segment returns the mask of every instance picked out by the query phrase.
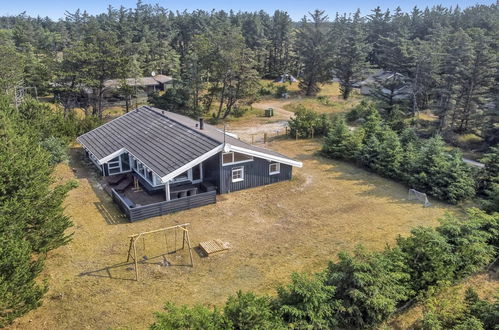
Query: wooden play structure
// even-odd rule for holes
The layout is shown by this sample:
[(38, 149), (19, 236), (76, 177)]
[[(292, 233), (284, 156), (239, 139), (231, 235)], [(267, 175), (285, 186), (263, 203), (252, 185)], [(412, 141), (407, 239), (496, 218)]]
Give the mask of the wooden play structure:
[(202, 242), (199, 245), (201, 249), (206, 255), (206, 256), (210, 256), (210, 255), (228, 250), (228, 245), (220, 240), (221, 239), (216, 239), (214, 240), (213, 240)]
[(174, 252), (178, 251), (177, 250), (177, 235), (178, 230), (182, 235), (182, 250), (184, 249), (186, 244), (187, 244), (189, 252), (190, 262), (190, 266), (193, 267), (193, 259), (191, 246), (188, 229), (187, 228), (190, 224), (188, 223), (167, 227), (145, 232), (143, 232), (129, 236), (130, 241), (129, 246), (127, 257), (127, 262), (133, 259), (135, 270), (135, 278), (137, 282), (139, 278), (138, 267), (137, 243), (142, 237), (142, 243), (145, 251), (145, 236), (153, 234), (164, 233), (165, 249), (166, 253), (168, 253), (168, 248), (169, 246), (167, 236), (168, 231), (174, 231), (174, 237), (173, 242)]

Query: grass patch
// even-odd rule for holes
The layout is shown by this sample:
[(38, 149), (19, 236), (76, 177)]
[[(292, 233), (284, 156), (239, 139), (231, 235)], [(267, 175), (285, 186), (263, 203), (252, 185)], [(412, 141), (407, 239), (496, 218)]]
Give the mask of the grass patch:
[[(280, 139), (266, 146), (303, 162), (305, 167), (294, 169), (294, 180), (219, 196), (216, 204), (133, 223), (125, 222), (120, 211), (102, 189), (97, 174), (87, 165), (83, 164), (81, 149), (73, 149), (70, 165), (60, 164), (55, 174), (58, 182), (75, 179), (79, 182), (79, 187), (71, 191), (65, 204), (67, 213), (75, 223), (73, 240), (67, 245), (52, 252), (47, 258), (45, 274), (49, 279), (50, 288), (43, 306), (16, 321), (16, 329), (33, 329), (32, 319), (46, 328), (115, 328), (122, 327), (143, 328), (153, 321), (153, 312), (161, 309), (167, 299), (176, 303), (219, 305), (238, 290), (252, 290), (258, 293), (275, 294), (276, 284), (288, 282), (292, 271), (321, 271), (340, 250), (351, 250), (361, 242), (367, 249), (382, 249), (387, 243), (392, 244), (398, 234), (407, 234), (411, 228), (420, 225), (437, 225), (436, 219), (449, 210), (460, 210), (434, 200), (434, 206), (425, 209), (421, 204), (408, 201), (406, 187), (343, 162), (328, 160), (315, 155), (320, 146), (319, 141)], [(204, 258), (194, 252), (194, 267), (163, 267), (151, 259), (148, 264), (140, 265), (141, 281), (135, 283), (133, 268), (126, 264), (128, 235), (190, 221), (191, 242), (195, 247), (199, 242), (218, 238), (231, 244), (231, 249), (225, 254)], [(151, 240), (146, 240), (146, 246), (161, 250), (165, 239)], [(184, 256), (178, 253), (165, 256), (176, 265)], [(139, 256), (151, 256), (139, 246)]]

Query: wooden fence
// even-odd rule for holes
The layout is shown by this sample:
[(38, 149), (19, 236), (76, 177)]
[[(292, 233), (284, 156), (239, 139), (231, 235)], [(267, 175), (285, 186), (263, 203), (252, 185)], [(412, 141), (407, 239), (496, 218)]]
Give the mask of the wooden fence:
[(131, 222), (158, 216), (210, 204), (216, 203), (216, 191), (203, 192), (192, 196), (188, 196), (177, 199), (131, 208), (127, 204), (120, 195), (112, 188), (112, 194), (113, 200), (117, 203), (120, 208), (126, 215)]

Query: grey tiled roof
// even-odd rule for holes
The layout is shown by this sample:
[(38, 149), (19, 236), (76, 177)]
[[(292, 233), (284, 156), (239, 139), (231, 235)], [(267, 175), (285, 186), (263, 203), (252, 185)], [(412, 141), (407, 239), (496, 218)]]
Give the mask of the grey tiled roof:
[[(175, 113), (164, 111), (156, 108), (150, 107), (153, 110), (157, 112), (162, 113), (169, 118), (178, 122), (188, 127), (193, 129), (197, 129), (200, 133), (205, 135), (217, 141), (222, 144), (224, 141), (224, 136), (223, 131), (211, 125), (204, 123), (204, 130), (199, 130), (196, 125), (199, 123), (198, 121), (188, 117)], [(275, 151), (260, 147), (255, 146), (244, 142), (240, 140), (225, 134), (225, 142), (234, 146), (248, 149), (287, 159), (292, 160), (292, 159), (279, 153)]]
[(170, 119), (147, 107), (141, 107), (111, 121), (79, 137), (78, 141), (99, 159), (103, 158), (123, 148), (127, 150), (157, 174), (162, 177), (220, 145), (217, 141), (186, 127), (179, 123)]
[[(203, 131), (199, 129), (197, 120), (178, 114), (147, 106), (143, 106), (111, 121), (81, 136), (77, 140), (95, 156), (101, 159), (123, 148), (127, 150), (139, 159), (148, 167), (161, 177), (165, 176), (193, 160), (203, 155), (224, 143), (224, 132), (215, 127), (205, 123)], [(282, 158), (292, 160), (292, 159), (274, 151), (252, 145), (225, 134), (225, 142), (231, 145)]]

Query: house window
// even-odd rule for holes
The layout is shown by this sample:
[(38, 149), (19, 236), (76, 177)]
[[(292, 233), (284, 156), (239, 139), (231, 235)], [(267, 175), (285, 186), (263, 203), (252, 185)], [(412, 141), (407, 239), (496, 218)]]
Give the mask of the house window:
[(236, 167), (232, 169), (232, 182), (240, 182), (244, 180), (244, 167), (242, 166), (240, 167)]
[(129, 171), (130, 169), (130, 161), (129, 163), (130, 158), (128, 153), (124, 153), (120, 155), (122, 171)]
[(175, 182), (188, 181), (189, 179), (189, 175), (188, 171), (186, 171), (181, 174), (177, 176), (173, 179), (173, 182)]
[(269, 175), (273, 175), (281, 173), (280, 172), (280, 163), (272, 163), (270, 164), (269, 165)]
[(202, 172), (201, 163), (195, 166), (191, 169), (192, 175), (192, 181), (201, 181), (202, 177)]
[(119, 157), (115, 157), (117, 158), (114, 158), (108, 162), (108, 170), (110, 175), (112, 174), (116, 174), (121, 172), (120, 160)]
[(252, 161), (254, 157), (243, 154), (234, 152), (230, 152), (228, 153), (224, 153), (222, 156), (222, 161), (223, 165), (227, 165), (232, 164), (250, 161)]
[(152, 183), (153, 183), (153, 175), (152, 171), (148, 169), (147, 172), (147, 180)]
[(143, 177), (145, 174), (145, 172), (143, 164), (139, 162), (138, 165), (138, 173), (142, 175)]

